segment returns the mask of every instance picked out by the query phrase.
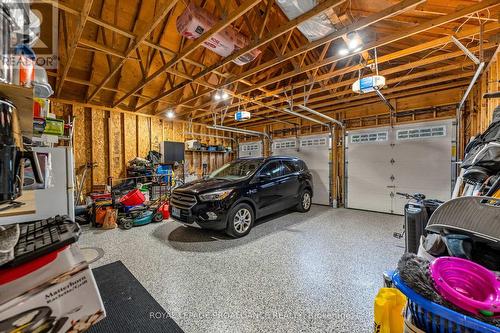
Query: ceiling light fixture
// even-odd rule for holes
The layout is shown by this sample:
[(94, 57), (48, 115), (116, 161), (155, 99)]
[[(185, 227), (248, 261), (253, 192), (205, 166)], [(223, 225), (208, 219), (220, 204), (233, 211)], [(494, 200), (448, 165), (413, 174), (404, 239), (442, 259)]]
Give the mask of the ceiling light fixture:
[(345, 56), (349, 54), (349, 50), (345, 48), (341, 48), (343, 49), (340, 49), (338, 53), (339, 53), (340, 56)]
[(175, 118), (175, 113), (174, 111), (170, 109), (170, 110), (167, 111), (166, 115), (168, 119), (172, 119)]
[(357, 39), (353, 39), (349, 41), (348, 48), (352, 50), (356, 49), (359, 45), (359, 40)]
[(348, 43), (348, 47), (350, 50), (354, 50), (358, 48), (358, 47), (362, 45), (362, 41), (360, 35), (356, 32), (352, 32), (347, 35)]
[(217, 90), (215, 94), (214, 95), (214, 100), (216, 101), (220, 101), (227, 100), (229, 98), (229, 94), (224, 90)]
[(348, 47), (344, 47), (339, 50), (338, 54), (343, 57), (348, 55), (352, 53), (356, 53), (360, 52), (363, 48), (363, 42), (360, 36), (357, 32), (352, 32), (346, 35), (345, 41), (347, 46)]

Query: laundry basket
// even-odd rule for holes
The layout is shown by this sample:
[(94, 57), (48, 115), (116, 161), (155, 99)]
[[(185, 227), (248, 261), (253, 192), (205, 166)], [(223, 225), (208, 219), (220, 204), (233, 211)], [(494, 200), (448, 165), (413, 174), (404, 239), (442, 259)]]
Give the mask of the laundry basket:
[(408, 297), (408, 306), (416, 325), (421, 329), (428, 333), (500, 333), (500, 328), (496, 327), (463, 314), (454, 311), (438, 304), (430, 301), (418, 294), (409, 287), (404, 284), (397, 272), (392, 276), (392, 281), (395, 287)]

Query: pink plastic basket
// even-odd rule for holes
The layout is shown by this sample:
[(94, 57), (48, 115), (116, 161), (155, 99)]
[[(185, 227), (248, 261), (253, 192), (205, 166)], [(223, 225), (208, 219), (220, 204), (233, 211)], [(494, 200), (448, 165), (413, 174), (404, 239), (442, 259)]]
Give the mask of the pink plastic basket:
[(500, 317), (500, 282), (494, 273), (485, 268), (480, 265), (468, 260), (454, 257), (441, 257), (434, 260), (430, 266), (430, 272), (437, 290), (441, 296), (458, 307), (473, 314), (491, 317)]

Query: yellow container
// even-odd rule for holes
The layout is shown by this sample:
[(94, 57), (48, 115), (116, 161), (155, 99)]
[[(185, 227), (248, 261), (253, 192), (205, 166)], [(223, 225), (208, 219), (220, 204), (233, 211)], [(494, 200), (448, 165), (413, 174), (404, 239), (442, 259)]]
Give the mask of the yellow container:
[(374, 302), (374, 333), (403, 333), (404, 329), (404, 323), (403, 310), (406, 303), (406, 297), (398, 290), (394, 288), (381, 288)]

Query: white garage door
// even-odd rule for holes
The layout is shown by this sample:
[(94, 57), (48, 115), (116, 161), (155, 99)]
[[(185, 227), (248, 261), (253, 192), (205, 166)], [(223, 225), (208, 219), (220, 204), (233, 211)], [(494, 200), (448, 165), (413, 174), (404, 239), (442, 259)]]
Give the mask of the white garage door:
[(239, 157), (262, 157), (263, 155), (263, 146), (261, 141), (258, 141), (254, 142), (248, 142), (239, 144)]
[(346, 174), (347, 196), (346, 207), (397, 214), (403, 214), (405, 204), (407, 200), (396, 195), (395, 192), (418, 193), (423, 193), (429, 198), (444, 200), (450, 199), (454, 179), (455, 129), (454, 121), (431, 122), (373, 129), (350, 131), (346, 139)]
[(282, 156), (291, 156), (299, 158), (305, 161), (313, 177), (314, 194), (312, 203), (324, 205), (330, 205), (330, 157), (331, 141), (329, 135), (316, 135), (314, 136), (303, 136), (298, 138), (276, 139), (273, 143), (273, 155)]

